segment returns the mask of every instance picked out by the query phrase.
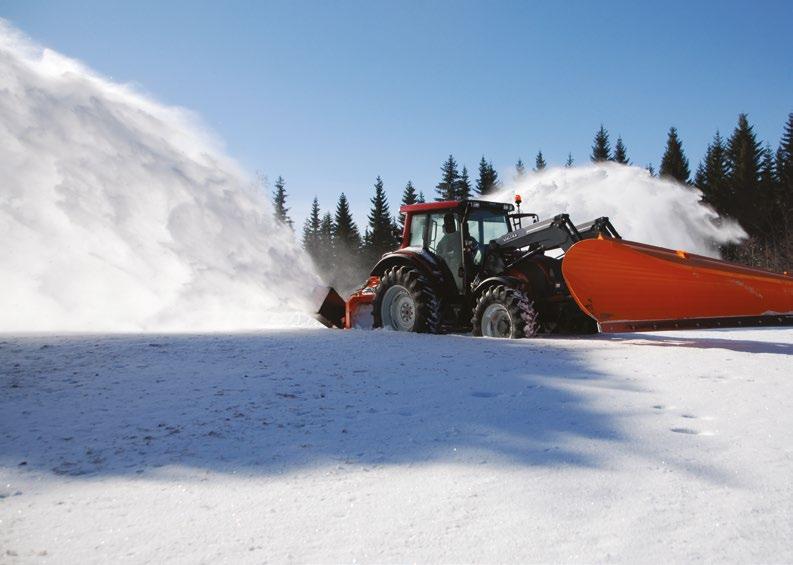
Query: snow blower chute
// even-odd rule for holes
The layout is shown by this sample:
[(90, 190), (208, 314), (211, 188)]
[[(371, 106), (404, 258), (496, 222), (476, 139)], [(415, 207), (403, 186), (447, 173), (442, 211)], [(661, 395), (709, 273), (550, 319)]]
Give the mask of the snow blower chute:
[(385, 254), (372, 270), (369, 280), (346, 301), (331, 288), (317, 316), (328, 327), (388, 327), (395, 330), (435, 333), (460, 330), (493, 337), (529, 337), (539, 333), (581, 333), (775, 325), (793, 325), (793, 277), (692, 254), (623, 240), (606, 216), (577, 226), (564, 213), (540, 222), (535, 214), (520, 213), (520, 199), (516, 196), (517, 214), (511, 204), (472, 200), (436, 202), (403, 206), (399, 211), (406, 216), (400, 249)]

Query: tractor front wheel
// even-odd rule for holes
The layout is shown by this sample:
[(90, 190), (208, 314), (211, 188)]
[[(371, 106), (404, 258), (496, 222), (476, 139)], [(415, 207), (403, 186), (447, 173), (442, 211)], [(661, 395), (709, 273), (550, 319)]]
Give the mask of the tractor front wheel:
[(483, 292), (477, 302), (472, 319), (473, 331), (474, 336), (481, 336), (501, 338), (519, 338), (535, 336), (538, 330), (538, 320), (537, 313), (528, 297), (523, 291), (502, 285), (496, 285)]
[(385, 271), (377, 289), (373, 307), (374, 327), (384, 327), (399, 331), (409, 331), (421, 333), (439, 333), (441, 326), (440, 302), (436, 294), (425, 278), (417, 269), (405, 266), (394, 266)]

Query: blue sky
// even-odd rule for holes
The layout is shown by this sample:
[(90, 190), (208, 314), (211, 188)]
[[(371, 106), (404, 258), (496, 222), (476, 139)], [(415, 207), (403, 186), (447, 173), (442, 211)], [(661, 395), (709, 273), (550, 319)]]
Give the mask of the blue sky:
[(249, 170), (285, 176), (295, 218), (301, 222), (315, 193), (324, 209), (332, 207), (341, 190), (349, 195), (358, 219), (363, 222), (375, 176), (382, 175), (394, 206), (408, 178), (431, 197), (442, 160), (451, 153), (473, 173), (483, 153), (502, 172), (520, 158), (531, 164), (540, 148), (550, 164), (561, 164), (570, 151), (578, 164), (587, 161), (594, 132), (603, 122), (614, 140), (621, 134), (633, 163), (658, 165), (669, 126), (676, 125), (694, 169), (716, 128), (729, 134), (739, 112), (747, 112), (760, 137), (776, 145), (788, 113), (793, 111), (793, 2), (672, 2), (444, 2), (335, 2), (78, 1), (0, 0), (0, 15), (39, 42), (78, 59), (117, 81), (136, 83), (159, 100), (196, 110), (226, 143), (227, 150)]

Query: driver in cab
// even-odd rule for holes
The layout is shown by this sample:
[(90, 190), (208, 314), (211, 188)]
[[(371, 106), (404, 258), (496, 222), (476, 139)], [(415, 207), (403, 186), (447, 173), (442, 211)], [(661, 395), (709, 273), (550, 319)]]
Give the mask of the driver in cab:
[[(435, 253), (445, 260), (450, 269), (454, 272), (461, 262), (461, 239), (457, 231), (456, 219), (454, 214), (449, 213), (444, 216), (443, 229), (444, 234), (438, 243)], [(473, 260), (474, 263), (478, 263), (481, 258), (479, 242), (469, 234), (466, 228), (464, 232), (466, 259)]]

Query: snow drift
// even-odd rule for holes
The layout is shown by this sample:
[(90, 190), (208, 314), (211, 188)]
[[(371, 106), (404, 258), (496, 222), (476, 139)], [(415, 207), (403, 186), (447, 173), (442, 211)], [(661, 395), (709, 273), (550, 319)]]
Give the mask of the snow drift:
[(626, 239), (713, 256), (718, 255), (717, 246), (729, 242), (736, 242), (746, 237), (744, 230), (734, 221), (722, 219), (714, 210), (700, 202), (701, 192), (694, 188), (672, 181), (651, 176), (647, 171), (641, 168), (610, 163), (600, 163), (580, 167), (566, 168), (553, 168), (528, 174), (524, 179), (498, 193), (496, 198), (509, 203), (516, 192), (523, 198), (522, 211), (538, 213), (543, 220), (560, 213), (568, 213), (576, 224), (602, 216), (609, 216), (619, 233)]
[(0, 290), (0, 331), (140, 331), (225, 330), (311, 323), (304, 313), (312, 307), (304, 301), (320, 281), (289, 229), (274, 222), (268, 199), (220, 149), (191, 113), (158, 103), (127, 86), (112, 83), (73, 60), (37, 46), (0, 19)]

